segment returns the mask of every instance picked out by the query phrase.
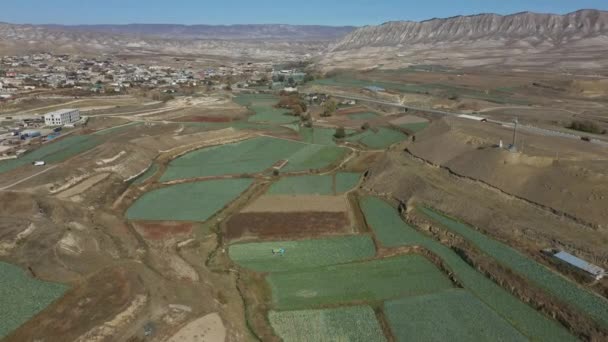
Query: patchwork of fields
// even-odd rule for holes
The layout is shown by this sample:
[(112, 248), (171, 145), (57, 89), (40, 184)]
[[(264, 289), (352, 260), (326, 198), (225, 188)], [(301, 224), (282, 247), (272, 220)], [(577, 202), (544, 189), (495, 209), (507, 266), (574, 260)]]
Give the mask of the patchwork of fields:
[(67, 289), (66, 285), (41, 281), (28, 276), (25, 271), (18, 267), (4, 262), (0, 262), (0, 340), (2, 338), (28, 320), (61, 296)]
[(200, 177), (259, 173), (271, 167), (279, 160), (288, 160), (288, 164), (281, 170), (287, 172), (326, 168), (346, 155), (347, 149), (339, 147), (312, 145), (295, 141), (266, 137), (259, 137), (240, 142), (201, 149), (191, 152), (172, 161), (167, 170), (161, 178), (162, 182), (174, 180)]
[(460, 235), (472, 243), (483, 252), (494, 258), (499, 262), (513, 270), (568, 304), (589, 315), (604, 327), (608, 327), (608, 304), (607, 300), (584, 289), (563, 277), (553, 272), (546, 267), (523, 255), (511, 247), (492, 239), (471, 227), (422, 206), (419, 210), (434, 221), (439, 223), (450, 231)]
[(373, 149), (383, 149), (388, 147), (393, 144), (400, 142), (408, 138), (406, 135), (398, 131), (389, 128), (379, 127), (381, 128), (369, 129), (364, 131), (364, 132), (353, 135), (346, 138), (346, 141), (353, 142), (357, 142), (363, 145)]
[(255, 113), (255, 114), (249, 117), (247, 121), (260, 123), (281, 124), (291, 123), (299, 120), (299, 118), (292, 115), (288, 109), (280, 108), (275, 108), (274, 105), (278, 102), (279, 98), (275, 95), (257, 94), (242, 94), (234, 98), (234, 102), (247, 107)]
[(332, 175), (311, 175), (284, 177), (272, 185), (267, 193), (271, 195), (337, 195), (348, 191), (355, 187), (359, 180), (361, 175), (357, 173), (352, 173), (340, 172)]
[(151, 191), (143, 195), (127, 210), (126, 217), (131, 220), (188, 221), (204, 221), (235, 199), (252, 184), (252, 179), (224, 179), (174, 185)]

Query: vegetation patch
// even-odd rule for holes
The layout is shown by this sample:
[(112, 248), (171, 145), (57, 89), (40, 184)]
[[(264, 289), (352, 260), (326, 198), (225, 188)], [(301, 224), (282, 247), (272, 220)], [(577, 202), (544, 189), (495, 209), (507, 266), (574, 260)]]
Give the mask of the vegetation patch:
[(0, 262), (0, 339), (4, 337), (24, 323), (64, 294), (68, 287), (62, 284), (47, 282), (36, 279), (29, 276), (20, 268), (11, 264)]
[(93, 148), (102, 143), (104, 141), (92, 135), (80, 135), (62, 138), (54, 142), (45, 144), (38, 148), (32, 151), (27, 153), (19, 158), (4, 161), (0, 161), (0, 173), (8, 172), (25, 165), (31, 164), (36, 161), (44, 161), (48, 164), (58, 163), (83, 152)]
[(345, 148), (311, 145), (295, 141), (264, 137), (259, 137), (240, 142), (201, 149), (184, 155), (172, 161), (164, 175), (160, 179), (164, 181), (210, 176), (246, 174), (258, 173), (271, 167), (279, 160), (288, 160), (288, 165), (282, 169), (286, 171), (299, 171), (327, 167), (341, 158), (347, 153)]
[(432, 252), (442, 260), (445, 266), (451, 270), (462, 285), (480, 300), (511, 324), (519, 331), (532, 340), (545, 341), (573, 341), (577, 340), (564, 327), (522, 302), (473, 268), (449, 248), (429, 237), (419, 232), (407, 224), (401, 219), (397, 210), (379, 198), (373, 197), (365, 197), (360, 200), (360, 205), (369, 225), (373, 230), (378, 241), (384, 246), (390, 247), (405, 246), (421, 246)]
[[(318, 239), (291, 241), (280, 241), (237, 244), (229, 246), (229, 255), (239, 266), (247, 268), (257, 272), (277, 272), (298, 270), (351, 262), (371, 258), (375, 255), (375, 248), (372, 239), (368, 236), (346, 236), (323, 239)], [(272, 253), (280, 249), (284, 249), (284, 253)]]
[(346, 138), (347, 141), (353, 142), (357, 142), (370, 148), (377, 149), (383, 149), (388, 147), (393, 144), (397, 143), (406, 139), (407, 137), (406, 135), (400, 132), (388, 128), (380, 127), (381, 128), (369, 129), (362, 132)]
[(400, 297), (413, 296), (441, 291), (452, 287), (452, 283), (435, 265), (425, 258), (419, 255), (405, 255), (383, 259), (322, 267), (310, 270), (294, 271), (270, 274), (267, 278), (272, 290), (273, 301), (276, 307), (282, 310), (313, 308), (325, 305), (334, 305), (365, 301), (380, 301)]
[(495, 312), (465, 290), (455, 289), (442, 292), (414, 297), (403, 298), (387, 301), (383, 306), (392, 332), (398, 341), (460, 341), (464, 342), (475, 341), (527, 341), (529, 340)]
[(271, 195), (283, 195), (287, 194), (294, 195), (310, 194), (325, 195), (337, 195), (348, 191), (354, 188), (357, 184), (360, 178), (360, 173), (347, 173), (341, 172), (333, 175), (310, 175), (286, 177), (282, 178), (271, 186), (267, 193)]
[(286, 341), (302, 342), (311, 341), (324, 341), (381, 342), (386, 340), (372, 308), (368, 306), (355, 306), (342, 308), (315, 310), (285, 311), (270, 311), (269, 316), (270, 323), (279, 337)]
[(362, 113), (358, 113), (348, 114), (348, 117), (353, 120), (372, 120), (378, 118), (379, 116), (378, 114), (371, 112), (360, 112)]
[(428, 208), (421, 207), (419, 210), (434, 221), (438, 223), (469, 241), (483, 252), (496, 259), (497, 261), (523, 276), (571, 306), (577, 308), (590, 316), (603, 326), (608, 328), (608, 301), (568, 280), (539, 263), (504, 244), (490, 238), (473, 228)]
[(200, 182), (179, 184), (151, 191), (143, 195), (128, 209), (126, 215), (129, 220), (167, 221), (205, 221), (233, 200), (249, 187), (252, 183), (252, 179), (223, 179)]
[(567, 128), (579, 131), (584, 132), (595, 134), (606, 134), (607, 131), (599, 126), (595, 123), (591, 121), (586, 121), (574, 120), (565, 128)]

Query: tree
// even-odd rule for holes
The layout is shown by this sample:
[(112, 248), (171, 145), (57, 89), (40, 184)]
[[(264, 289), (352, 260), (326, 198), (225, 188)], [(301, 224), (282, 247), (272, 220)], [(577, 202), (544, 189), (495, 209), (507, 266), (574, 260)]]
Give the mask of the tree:
[(326, 117), (332, 116), (335, 112), (337, 107), (336, 102), (330, 99), (324, 103), (324, 110), (321, 116)]
[(334, 134), (334, 137), (337, 139), (343, 139), (346, 135), (346, 133), (344, 127), (341, 126), (337, 128)]
[(285, 80), (285, 76), (281, 74), (281, 75), (278, 76), (278, 82), (284, 82)]
[(293, 115), (296, 116), (300, 116), (303, 112), (303, 110), (301, 106), (299, 105), (295, 105), (292, 107)]
[(314, 80), (314, 76), (312, 75), (309, 74), (305, 75), (305, 76), (303, 80), (304, 83), (306, 83), (310, 82)]
[(365, 122), (361, 127), (362, 130), (366, 130), (370, 128), (370, 124), (367, 122)]

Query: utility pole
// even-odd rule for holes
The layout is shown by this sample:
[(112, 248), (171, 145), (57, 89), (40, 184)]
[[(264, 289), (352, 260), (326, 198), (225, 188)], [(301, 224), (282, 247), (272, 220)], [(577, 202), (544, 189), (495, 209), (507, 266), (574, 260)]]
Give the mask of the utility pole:
[(516, 151), (516, 146), (517, 132), (518, 118), (516, 117), (514, 121), (514, 126), (513, 137), (511, 149), (515, 151)]

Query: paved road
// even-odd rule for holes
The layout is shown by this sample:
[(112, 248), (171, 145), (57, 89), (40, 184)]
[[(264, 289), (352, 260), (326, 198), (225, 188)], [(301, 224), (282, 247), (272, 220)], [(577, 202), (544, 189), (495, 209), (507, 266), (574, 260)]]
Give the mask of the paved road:
[[(455, 113), (432, 109), (414, 107), (407, 105), (362, 97), (346, 95), (330, 94), (334, 97), (353, 100), (373, 103), (411, 110), (412, 110), (447, 116), (456, 116), (461, 113)], [(587, 136), (585, 135), (581, 135), (559, 131), (536, 127), (534, 126), (519, 124), (518, 128), (524, 131), (545, 136), (551, 136), (567, 138), (580, 140), (582, 136)], [(514, 123), (495, 120), (487, 120), (489, 122), (512, 128)], [(608, 141), (596, 139), (591, 139), (590, 143), (593, 143), (601, 146), (608, 147)]]

